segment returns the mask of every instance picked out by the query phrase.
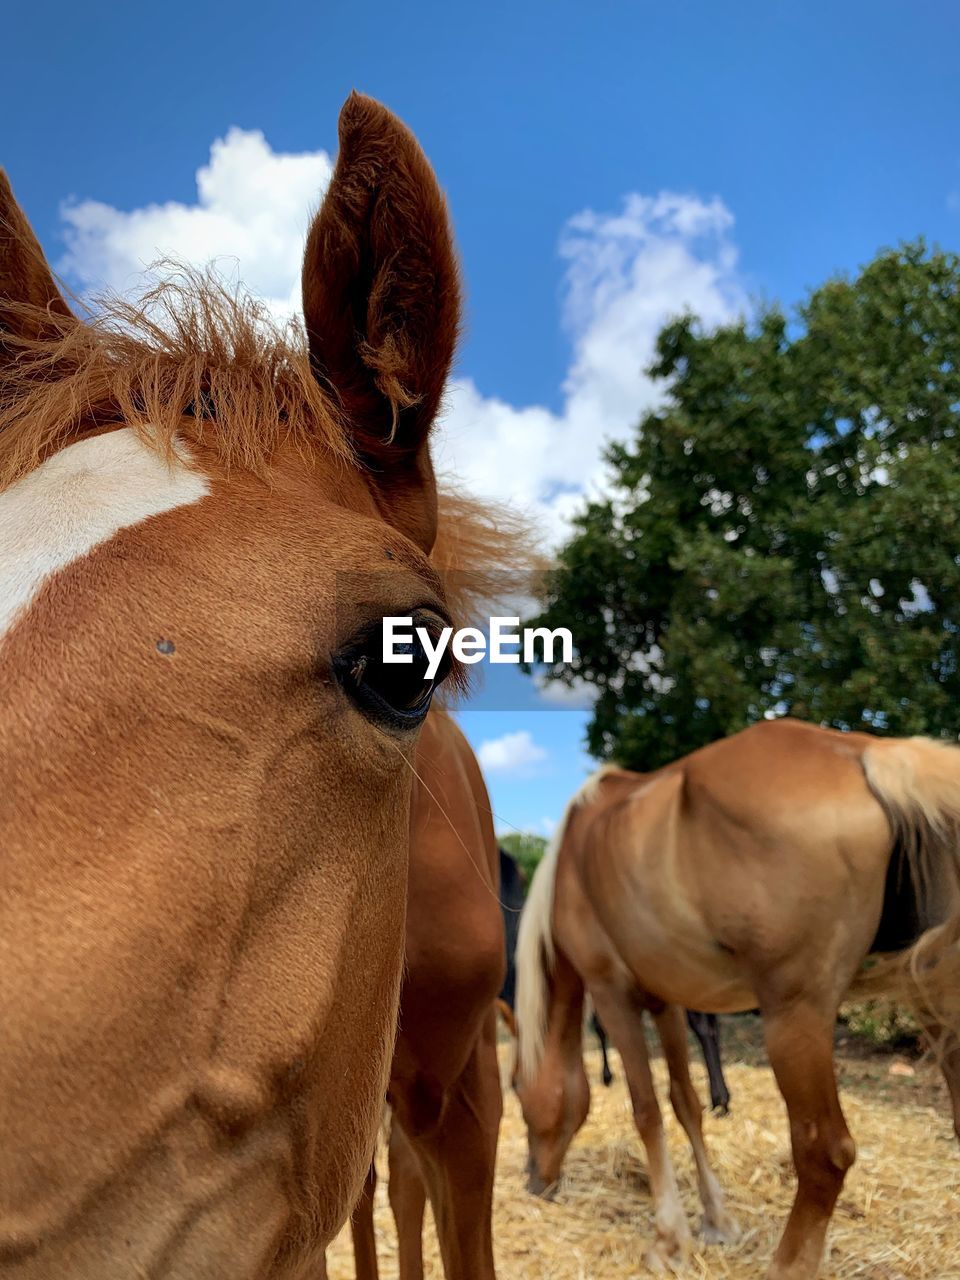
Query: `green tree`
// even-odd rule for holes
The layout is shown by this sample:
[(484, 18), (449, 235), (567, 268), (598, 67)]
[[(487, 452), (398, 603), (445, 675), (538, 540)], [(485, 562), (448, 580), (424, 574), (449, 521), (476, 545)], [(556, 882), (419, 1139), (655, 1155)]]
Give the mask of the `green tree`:
[(528, 886), (535, 870), (545, 851), (547, 843), (546, 839), (534, 833), (512, 832), (498, 837), (499, 845), (516, 860)]
[(853, 280), (833, 279), (813, 293), (792, 322), (772, 308), (754, 320), (706, 332), (688, 316), (661, 331), (651, 372), (666, 382), (664, 406), (642, 419), (634, 444), (609, 449), (610, 495), (585, 507), (548, 583), (540, 624), (570, 626), (577, 646), (573, 665), (548, 671), (550, 678), (587, 681), (598, 693), (588, 741), (594, 754), (646, 771), (767, 715), (794, 714), (810, 721), (877, 732), (958, 735), (960, 717), (960, 260), (918, 242), (881, 254)]

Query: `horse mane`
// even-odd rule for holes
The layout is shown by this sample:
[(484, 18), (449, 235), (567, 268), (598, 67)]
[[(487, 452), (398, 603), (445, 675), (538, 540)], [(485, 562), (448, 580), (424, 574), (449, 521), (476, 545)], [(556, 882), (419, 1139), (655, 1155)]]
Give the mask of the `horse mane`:
[[(148, 444), (170, 457), (178, 436), (212, 448), (221, 466), (266, 476), (279, 448), (292, 446), (309, 458), (319, 447), (339, 466), (361, 466), (332, 390), (319, 382), (311, 365), (304, 326), (298, 319), (280, 324), (263, 302), (226, 286), (211, 269), (200, 271), (174, 263), (161, 265), (153, 284), (133, 300), (107, 295), (83, 318), (0, 298), (0, 348), (8, 358), (0, 360), (0, 493), (86, 429), (122, 423), (135, 429)], [(526, 574), (543, 565), (530, 554), (535, 541), (525, 521), (508, 512), (453, 490), (439, 494), (438, 533), (432, 560), (443, 580), (457, 623), (503, 593), (504, 574)]]
[(515, 1011), (518, 1034), (516, 1043), (517, 1065), (521, 1079), (533, 1080), (541, 1062), (545, 1045), (548, 1017), (549, 977), (555, 965), (555, 945), (552, 926), (552, 913), (558, 857), (573, 813), (578, 807), (595, 802), (601, 781), (610, 773), (618, 771), (616, 766), (604, 765), (588, 778), (570, 800), (560, 822), (554, 831), (542, 858), (534, 872), (521, 917), (516, 950), (516, 1002)]
[(86, 428), (123, 422), (163, 452), (171, 452), (175, 436), (184, 434), (185, 418), (194, 421), (189, 434), (213, 447), (222, 465), (265, 475), (279, 446), (291, 444), (306, 451), (321, 446), (346, 464), (353, 453), (337, 406), (312, 372), (303, 325), (278, 323), (263, 303), (225, 286), (212, 272), (176, 267), (133, 300), (108, 295), (83, 319), (5, 300), (0, 303), (0, 330), (9, 358), (0, 363), (0, 492)]

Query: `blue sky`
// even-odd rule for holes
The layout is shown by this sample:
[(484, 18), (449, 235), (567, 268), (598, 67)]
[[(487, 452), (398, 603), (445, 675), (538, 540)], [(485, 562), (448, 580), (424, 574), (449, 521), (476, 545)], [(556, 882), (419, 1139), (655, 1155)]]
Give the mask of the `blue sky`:
[[(335, 148), (337, 111), (351, 87), (375, 94), (402, 115), (419, 135), (450, 197), (468, 289), (467, 331), (440, 450), (445, 463), (475, 489), (525, 505), (555, 542), (580, 494), (602, 487), (601, 442), (628, 434), (632, 422), (663, 393), (639, 375), (659, 323), (686, 305), (717, 321), (774, 298), (789, 306), (831, 272), (854, 269), (884, 245), (919, 235), (960, 248), (960, 7), (928, 0), (785, 4), (764, 0), (608, 3), (334, 3), (217, 6), (176, 1), (163, 5), (18, 5), (4, 20), (6, 109), (0, 118), (0, 157), (49, 255), (78, 289), (132, 283), (136, 269), (163, 250), (201, 258), (224, 252), (251, 286), (287, 306), (308, 202), (318, 197)], [(481, 700), (462, 720), (487, 761), (494, 808), (504, 826), (545, 828), (583, 776), (583, 709), (549, 708), (512, 673), (514, 693)]]

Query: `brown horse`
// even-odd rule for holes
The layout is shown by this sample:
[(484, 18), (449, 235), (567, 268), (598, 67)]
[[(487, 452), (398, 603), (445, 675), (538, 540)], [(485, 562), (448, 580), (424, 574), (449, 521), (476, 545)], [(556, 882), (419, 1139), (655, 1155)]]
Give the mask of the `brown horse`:
[[(432, 1206), (445, 1274), (449, 1280), (493, 1280), (492, 1207), (497, 1143), (502, 1104), (496, 1045), (495, 1000), (506, 968), (503, 927), (498, 899), (498, 858), (488, 795), (474, 754), (453, 721), (436, 709), (428, 718), (417, 748), (411, 843), (405, 974), (402, 988), (398, 1036), (387, 1097), (392, 1111), (389, 1151), (389, 1196), (398, 1231), (400, 1280), (420, 1280), (423, 1274), (422, 1233), (426, 1197)], [(377, 1280), (372, 1197), (376, 1176), (372, 1172), (352, 1218), (357, 1280)]]
[[(70, 312), (4, 177), (0, 177), (0, 1095), (0, 1273), (10, 1277), (288, 1277), (308, 1273), (356, 1200), (369, 1165), (393, 1051), (403, 955), (413, 756), (432, 692), (420, 650), (410, 666), (380, 664), (380, 618), (410, 613), (439, 628), (451, 612), (430, 557), (438, 521), (428, 439), (455, 346), (460, 291), (443, 196), (413, 136), (378, 103), (353, 95), (341, 114), (337, 171), (309, 234), (303, 270), (305, 333), (276, 331), (258, 310), (202, 280), (165, 286), (141, 307), (118, 306), (86, 322)], [(419, 1141), (439, 1096), (410, 1069), (410, 1094), (397, 1103)], [(467, 525), (447, 532), (470, 547)]]
[(960, 749), (926, 739), (886, 740), (783, 721), (761, 723), (648, 776), (605, 769), (576, 797), (534, 881), (521, 925), (518, 958), (519, 1057), (516, 1081), (528, 1129), (534, 1186), (556, 1181), (567, 1146), (586, 1114), (586, 1084), (580, 1052), (581, 1010), (585, 984), (624, 1062), (638, 1128), (647, 1150), (658, 1234), (649, 1259), (656, 1267), (682, 1258), (689, 1236), (665, 1142), (638, 1012), (650, 1008), (657, 1019), (671, 1075), (671, 1099), (694, 1147), (708, 1226), (716, 1229), (724, 1211), (702, 1147), (699, 1104), (688, 1083), (680, 1006), (725, 1012), (761, 1007), (769, 1056), (787, 1106), (798, 1185), (795, 1202), (768, 1275), (771, 1280), (810, 1280), (817, 1273), (830, 1216), (856, 1151), (838, 1101), (832, 1058), (836, 1012), (870, 952), (898, 952), (874, 965), (872, 987), (911, 997), (939, 1048), (960, 1137)]

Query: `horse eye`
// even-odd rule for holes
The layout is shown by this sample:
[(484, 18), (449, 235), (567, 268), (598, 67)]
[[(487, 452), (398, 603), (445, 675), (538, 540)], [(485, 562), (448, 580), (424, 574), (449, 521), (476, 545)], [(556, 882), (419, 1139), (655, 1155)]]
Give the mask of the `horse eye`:
[(426, 717), (435, 691), (449, 673), (450, 663), (446, 652), (433, 679), (427, 676), (431, 660), (416, 631), (416, 627), (427, 627), (433, 644), (442, 625), (434, 616), (413, 618), (413, 634), (410, 642), (394, 645), (395, 652), (409, 654), (413, 661), (406, 663), (383, 663), (383, 624), (369, 628), (333, 658), (333, 669), (348, 696), (365, 716), (385, 727), (395, 730), (407, 730), (417, 727)]

